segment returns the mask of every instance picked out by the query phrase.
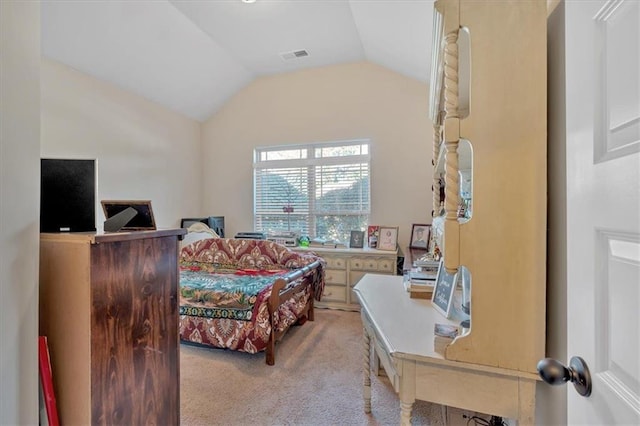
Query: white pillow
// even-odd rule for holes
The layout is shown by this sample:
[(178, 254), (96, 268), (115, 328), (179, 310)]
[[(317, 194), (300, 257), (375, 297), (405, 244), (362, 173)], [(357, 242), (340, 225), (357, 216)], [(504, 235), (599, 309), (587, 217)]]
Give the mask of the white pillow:
[(196, 241), (203, 240), (203, 239), (220, 238), (220, 236), (213, 230), (203, 223), (198, 222), (193, 224), (187, 228), (187, 233), (181, 242), (181, 246), (183, 247)]

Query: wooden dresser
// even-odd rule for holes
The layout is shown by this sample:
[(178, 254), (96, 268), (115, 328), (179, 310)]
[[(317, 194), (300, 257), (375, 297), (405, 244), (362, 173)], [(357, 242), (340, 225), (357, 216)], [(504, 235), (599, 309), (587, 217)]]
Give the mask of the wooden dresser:
[(108, 424), (179, 424), (179, 394), (178, 285), (178, 238), (186, 232), (180, 229), (107, 234), (81, 233), (40, 234), (40, 334), (48, 337), (54, 385), (61, 423), (69, 425)]
[(364, 248), (360, 249), (354, 248), (308, 248), (296, 247), (295, 251), (311, 251), (316, 253), (326, 261), (325, 278), (325, 287), (321, 301), (315, 303), (315, 307), (359, 311), (359, 303), (353, 292), (353, 288), (365, 273), (396, 275), (397, 265), (397, 251), (389, 251)]

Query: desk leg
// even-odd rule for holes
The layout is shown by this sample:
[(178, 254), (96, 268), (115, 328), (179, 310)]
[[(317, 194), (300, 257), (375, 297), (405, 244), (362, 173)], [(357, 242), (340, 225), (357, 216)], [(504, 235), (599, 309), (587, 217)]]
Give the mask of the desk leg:
[(363, 335), (364, 335), (364, 366), (363, 364), (364, 382), (363, 394), (364, 402), (364, 413), (371, 413), (371, 389), (370, 366), (370, 337), (365, 327)]
[(519, 390), (519, 410), (518, 425), (523, 426), (534, 425), (535, 409), (535, 395), (536, 381), (523, 378), (520, 378), (518, 384)]
[(400, 377), (399, 389), (400, 409), (400, 422), (401, 426), (411, 426), (411, 415), (412, 407), (415, 401), (416, 387), (416, 365), (415, 361), (402, 360), (399, 364), (399, 368), (401, 372)]
[(411, 424), (411, 414), (413, 403), (411, 402), (406, 402), (400, 401), (401, 417), (400, 422), (401, 426), (410, 426)]

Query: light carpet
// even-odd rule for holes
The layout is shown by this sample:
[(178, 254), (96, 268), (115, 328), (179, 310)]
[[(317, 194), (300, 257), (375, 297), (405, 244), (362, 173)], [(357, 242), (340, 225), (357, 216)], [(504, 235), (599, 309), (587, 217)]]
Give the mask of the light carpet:
[[(181, 392), (181, 424), (189, 425), (399, 425), (399, 399), (385, 375), (372, 375), (372, 413), (366, 414), (363, 409), (363, 377), (364, 357), (362, 324), (359, 313), (333, 310), (315, 309), (315, 321), (292, 327), (276, 347), (276, 361), (274, 366), (266, 366), (264, 353), (250, 354), (225, 350), (205, 348), (182, 344), (180, 356)], [(441, 406), (417, 400), (412, 413), (412, 425), (443, 425), (445, 412)]]

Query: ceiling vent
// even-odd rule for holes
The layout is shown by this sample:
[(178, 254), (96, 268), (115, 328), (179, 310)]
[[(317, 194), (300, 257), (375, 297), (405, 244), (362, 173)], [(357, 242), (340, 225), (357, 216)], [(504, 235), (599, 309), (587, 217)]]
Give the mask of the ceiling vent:
[(302, 49), (303, 50), (298, 50), (289, 52), (281, 53), (280, 56), (281, 56), (283, 60), (288, 61), (305, 57), (309, 57), (309, 53), (306, 50)]

